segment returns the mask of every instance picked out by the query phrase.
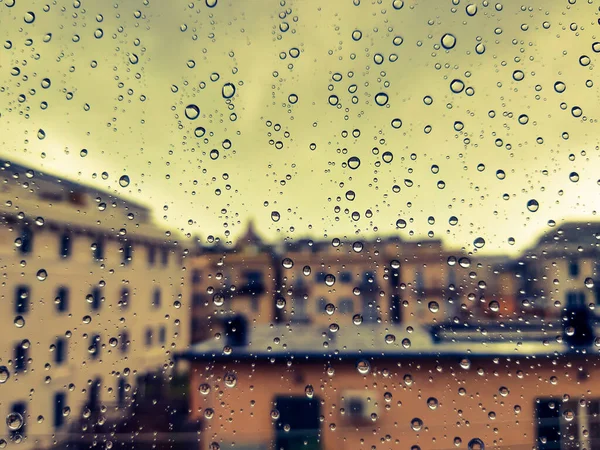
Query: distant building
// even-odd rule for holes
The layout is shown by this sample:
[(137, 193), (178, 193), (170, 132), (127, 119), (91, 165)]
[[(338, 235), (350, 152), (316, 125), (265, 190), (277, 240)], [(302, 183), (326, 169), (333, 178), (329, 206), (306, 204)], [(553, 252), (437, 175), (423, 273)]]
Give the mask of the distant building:
[(364, 323), (358, 325), (346, 324), (338, 329), (304, 324), (247, 327), (245, 337), (226, 335), (197, 344), (180, 356), (192, 362), (189, 394), (191, 418), (201, 424), (200, 449), (291, 450), (308, 448), (314, 450), (394, 448), (429, 449), (537, 448), (544, 449), (595, 448), (600, 439), (600, 359), (596, 349), (575, 349), (564, 343), (561, 328), (517, 325), (489, 331), (475, 327), (431, 333), (424, 326), (406, 327)]
[(5, 418), (12, 412), (18, 413), (24, 423), (17, 429), (4, 428), (0, 438), (22, 441), (19, 448), (45, 447), (63, 439), (68, 429), (67, 425), (84, 417), (125, 417), (132, 400), (161, 385), (164, 377), (170, 372), (175, 350), (184, 349), (189, 340), (188, 304), (189, 294), (182, 270), (185, 244), (151, 223), (149, 209), (106, 192), (97, 190), (18, 165), (2, 162), (0, 166), (0, 219), (0, 257), (3, 274), (0, 303), (0, 416)]

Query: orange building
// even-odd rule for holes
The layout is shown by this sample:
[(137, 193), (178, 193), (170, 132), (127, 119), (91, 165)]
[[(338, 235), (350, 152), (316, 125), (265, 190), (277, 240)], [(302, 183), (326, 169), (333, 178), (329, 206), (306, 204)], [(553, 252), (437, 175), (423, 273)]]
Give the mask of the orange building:
[(324, 450), (394, 448), (412, 449), (489, 448), (545, 449), (596, 448), (600, 442), (600, 372), (597, 348), (578, 348), (564, 344), (561, 328), (505, 327), (503, 331), (476, 329), (438, 330), (433, 334), (421, 327), (407, 328), (364, 323), (359, 325), (345, 323), (338, 328), (299, 324), (249, 327), (242, 336), (225, 334), (194, 346), (181, 356), (191, 361), (190, 390), (191, 419), (202, 423), (200, 449), (320, 449)]

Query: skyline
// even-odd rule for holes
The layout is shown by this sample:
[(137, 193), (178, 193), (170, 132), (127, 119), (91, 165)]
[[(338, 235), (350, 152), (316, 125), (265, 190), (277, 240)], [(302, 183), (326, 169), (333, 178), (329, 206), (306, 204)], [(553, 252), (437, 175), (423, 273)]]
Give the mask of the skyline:
[[(484, 238), (485, 246), (477, 252), (517, 254), (529, 246), (553, 219), (559, 225), (567, 218), (593, 221), (600, 202), (595, 174), (600, 166), (597, 138), (585, 125), (594, 126), (600, 108), (593, 78), (598, 10), (591, 5), (530, 3), (531, 11), (518, 5), (477, 3), (477, 12), (471, 16), (466, 3), (429, 5), (424, 2), (384, 3), (320, 2), (219, 2), (211, 9), (203, 2), (170, 6), (152, 2), (108, 6), (99, 1), (44, 10), (43, 2), (18, 2), (0, 15), (3, 42), (0, 81), (6, 106), (0, 112), (2, 157), (150, 205), (157, 219), (191, 234), (240, 237), (250, 216), (268, 241), (305, 237), (333, 239), (415, 234), (426, 240), (429, 231), (452, 247), (473, 251), (475, 238)], [(450, 86), (456, 78), (465, 84), (458, 94)], [(536, 213), (526, 209), (530, 199), (540, 203)], [(388, 94), (386, 106), (377, 105), (378, 93)], [(353, 156), (361, 159), (359, 168), (346, 167)], [(117, 182), (126, 173), (132, 182), (123, 188)], [(36, 13), (34, 22), (25, 21), (28, 10)], [(188, 105), (198, 105), (199, 117), (194, 116)], [(406, 229), (397, 229), (397, 220), (407, 221)], [(451, 216), (458, 217), (458, 225), (448, 225)], [(385, 151), (393, 154), (390, 163), (383, 157)], [(348, 200), (347, 191), (355, 191), (355, 200)], [(391, 123), (398, 117), (402, 122), (400, 129)], [(215, 160), (210, 156), (213, 149), (220, 150)]]

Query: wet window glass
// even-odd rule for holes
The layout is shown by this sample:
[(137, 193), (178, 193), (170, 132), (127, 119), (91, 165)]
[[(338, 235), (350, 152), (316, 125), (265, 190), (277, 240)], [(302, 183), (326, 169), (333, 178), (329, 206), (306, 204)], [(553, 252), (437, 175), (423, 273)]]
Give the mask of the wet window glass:
[(600, 107), (596, 64), (600, 61), (600, 5), (595, 0), (329, 0), (111, 0), (0, 0), (0, 418), (0, 450), (163, 450), (516, 449), (600, 449), (600, 324), (596, 307), (600, 301)]

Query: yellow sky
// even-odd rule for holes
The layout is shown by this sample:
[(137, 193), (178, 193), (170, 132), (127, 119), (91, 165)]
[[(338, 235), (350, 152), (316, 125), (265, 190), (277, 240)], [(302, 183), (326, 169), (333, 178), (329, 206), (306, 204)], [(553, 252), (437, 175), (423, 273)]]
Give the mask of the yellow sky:
[[(440, 237), (452, 246), (472, 250), (475, 237), (485, 238), (484, 252), (515, 251), (525, 248), (550, 220), (592, 218), (599, 206), (598, 83), (594, 68), (599, 55), (598, 6), (584, 2), (473, 2), (477, 11), (465, 1), (406, 1), (396, 10), (391, 1), (223, 1), (209, 9), (204, 1), (58, 1), (45, 11), (46, 1), (4, 0), (0, 4), (0, 145), (0, 156), (116, 192), (149, 204), (168, 225), (194, 234), (237, 237), (251, 216), (269, 239), (393, 234)], [(456, 37), (454, 48), (446, 49), (440, 45), (445, 33)], [(189, 104), (200, 108), (199, 117), (191, 121), (184, 113)], [(118, 178), (126, 172), (132, 181), (126, 189), (118, 186)], [(222, 98), (226, 83), (236, 86), (232, 99)], [(453, 93), (450, 86), (455, 78), (464, 84), (463, 92)], [(388, 95), (387, 105), (379, 106), (375, 99), (382, 91)], [(346, 166), (352, 156), (362, 161), (356, 170)], [(534, 214), (526, 208), (531, 198), (540, 202)], [(555, 92), (556, 81), (566, 84), (564, 92)], [(397, 230), (398, 218), (407, 222), (406, 228)], [(272, 222), (272, 211), (280, 212), (280, 221)], [(391, 125), (396, 117), (403, 122), (399, 129)], [(356, 192), (353, 202), (345, 197), (349, 190)], [(391, 163), (382, 159), (385, 152), (392, 153)], [(458, 217), (458, 225), (449, 225), (450, 216)], [(577, 172), (579, 181), (570, 181), (570, 173)], [(43, 129), (46, 137), (40, 141), (37, 130)], [(42, 87), (44, 77), (50, 79), (50, 87)]]

